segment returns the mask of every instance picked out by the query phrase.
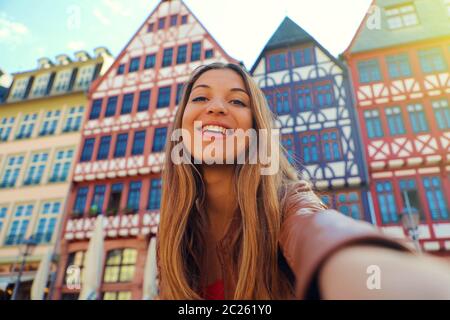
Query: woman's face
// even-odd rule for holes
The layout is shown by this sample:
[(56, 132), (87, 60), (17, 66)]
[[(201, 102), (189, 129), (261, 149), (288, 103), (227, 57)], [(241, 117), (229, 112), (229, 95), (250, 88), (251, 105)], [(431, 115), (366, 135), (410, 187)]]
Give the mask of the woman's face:
[(189, 133), (190, 143), (185, 140), (185, 146), (193, 157), (197, 160), (202, 159), (202, 163), (214, 164), (217, 160), (223, 163), (231, 157), (234, 161), (248, 146), (247, 140), (242, 143), (235, 143), (239, 138), (234, 130), (241, 129), (246, 131), (253, 128), (253, 119), (249, 94), (246, 89), (243, 79), (235, 72), (229, 69), (221, 69), (219, 70), (210, 70), (201, 75), (199, 79), (194, 83), (190, 96), (183, 115), (182, 124), (182, 129)]

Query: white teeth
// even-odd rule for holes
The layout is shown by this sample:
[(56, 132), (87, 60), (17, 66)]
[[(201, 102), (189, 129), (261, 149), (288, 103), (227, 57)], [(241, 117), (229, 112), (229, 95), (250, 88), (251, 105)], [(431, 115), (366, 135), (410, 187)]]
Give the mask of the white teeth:
[(203, 131), (208, 131), (218, 133), (224, 134), (225, 136), (227, 129), (223, 127), (219, 126), (211, 125), (207, 125), (203, 127)]

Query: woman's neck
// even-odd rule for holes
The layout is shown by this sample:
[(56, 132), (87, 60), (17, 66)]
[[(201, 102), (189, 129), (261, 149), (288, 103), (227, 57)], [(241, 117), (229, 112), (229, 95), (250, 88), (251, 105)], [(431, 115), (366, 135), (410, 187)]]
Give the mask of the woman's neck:
[(208, 166), (203, 168), (203, 177), (205, 185), (206, 197), (205, 207), (212, 233), (220, 237), (221, 238), (232, 218), (237, 207), (237, 199), (234, 186), (234, 166), (221, 165), (219, 166)]

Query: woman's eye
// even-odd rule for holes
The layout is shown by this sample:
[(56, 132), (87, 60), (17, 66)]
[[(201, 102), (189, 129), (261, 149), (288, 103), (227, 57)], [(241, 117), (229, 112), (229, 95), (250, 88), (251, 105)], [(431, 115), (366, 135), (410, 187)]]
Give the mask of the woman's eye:
[(231, 101), (232, 104), (236, 104), (242, 106), (244, 106), (245, 108), (246, 104), (240, 100), (235, 100), (237, 99)]
[(197, 97), (192, 100), (194, 102), (202, 102), (207, 100), (207, 98), (205, 97)]

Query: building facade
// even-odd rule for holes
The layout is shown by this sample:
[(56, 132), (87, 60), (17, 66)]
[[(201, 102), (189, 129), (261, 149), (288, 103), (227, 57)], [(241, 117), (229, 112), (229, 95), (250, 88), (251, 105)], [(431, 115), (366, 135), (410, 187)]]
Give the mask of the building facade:
[(8, 92), (11, 84), (12, 82), (12, 78), (9, 74), (5, 73), (1, 68), (0, 71), (0, 104), (3, 103), (6, 98)]
[(94, 85), (89, 95), (88, 117), (83, 126), (81, 148), (77, 155), (73, 178), (73, 187), (68, 201), (61, 243), (61, 259), (54, 299), (77, 299), (80, 292), (67, 285), (66, 270), (72, 266), (78, 266), (82, 272), (85, 254), (97, 214), (102, 214), (106, 217), (105, 230), (105, 255), (101, 287), (97, 295), (104, 300), (142, 299), (143, 274), (149, 241), (155, 235), (159, 219), (161, 188), (161, 171), (163, 163), (165, 142), (182, 93), (183, 85), (193, 70), (200, 65), (215, 62), (237, 62), (227, 55), (182, 1), (174, 0), (160, 2), (122, 51), (106, 74)]
[(356, 108), (362, 128), (362, 136), (371, 181), (370, 189), (376, 214), (376, 224), (395, 236), (402, 237), (406, 235), (402, 225), (402, 215), (408, 211), (419, 214), (419, 225), (420, 243), (425, 250), (445, 255), (450, 249), (450, 219), (449, 215), (450, 183), (450, 74), (449, 70), (450, 54), (450, 2), (445, 0), (375, 0), (345, 54), (351, 73), (356, 101)]
[(94, 79), (102, 74), (112, 62), (112, 57), (105, 48), (97, 48), (93, 57), (86, 52), (77, 52), (73, 60), (66, 55), (59, 55), (54, 63), (48, 58), (40, 59), (38, 69), (13, 75), (13, 81), (5, 102), (0, 105), (0, 299), (10, 299), (13, 292), (27, 242), (31, 239), (37, 244), (31, 248), (26, 260), (17, 298), (22, 299), (29, 298), (31, 283), (41, 259), (48, 250), (55, 247), (70, 186), (70, 175), (81, 138), (81, 127), (87, 110), (87, 91)]
[(285, 18), (263, 50), (251, 71), (258, 84), (266, 95), (269, 105), (277, 118), (277, 125), (281, 130), (281, 138), (289, 159), (307, 179), (312, 182), (326, 204), (356, 219), (373, 222), (373, 216), (369, 203), (367, 188), (368, 183), (361, 144), (359, 140), (359, 131), (357, 118), (354, 112), (349, 78), (345, 67), (324, 48), (309, 34), (289, 18)]

